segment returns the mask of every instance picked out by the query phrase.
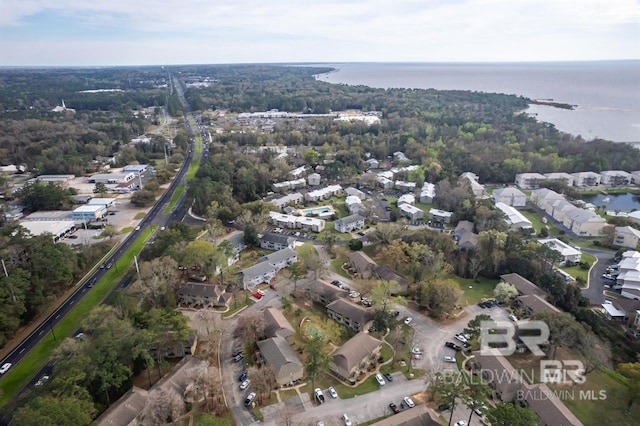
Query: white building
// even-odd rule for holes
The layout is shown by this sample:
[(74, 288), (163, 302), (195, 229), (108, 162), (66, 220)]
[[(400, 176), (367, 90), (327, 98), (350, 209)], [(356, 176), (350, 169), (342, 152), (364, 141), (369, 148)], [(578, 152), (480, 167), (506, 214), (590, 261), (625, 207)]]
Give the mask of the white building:
[(123, 169), (123, 173), (133, 173), (137, 176), (146, 172), (149, 166), (146, 164), (132, 164), (125, 166)]
[(547, 178), (543, 175), (539, 173), (522, 173), (520, 174), (516, 174), (515, 179), (515, 184), (521, 189), (527, 190), (531, 189), (535, 189), (539, 188), (541, 182), (545, 181)]
[(626, 226), (624, 227), (615, 227), (614, 236), (614, 245), (621, 247), (625, 247), (633, 249), (637, 248), (640, 241), (640, 231), (630, 226)]
[(377, 176), (376, 180), (381, 187), (386, 190), (387, 189), (392, 189), (394, 186), (394, 181), (383, 176)]
[(324, 188), (319, 189), (308, 192), (305, 196), (305, 201), (315, 202), (320, 200), (324, 200), (340, 194), (342, 193), (342, 187), (339, 185), (331, 185)]
[(610, 170), (608, 171), (602, 171), (600, 174), (601, 178), (600, 183), (604, 185), (618, 186), (622, 186), (627, 185), (631, 182), (632, 175), (626, 171), (616, 170)]
[(303, 178), (287, 181), (275, 183), (271, 186), (274, 192), (286, 192), (286, 191), (305, 187), (307, 181)]
[(573, 186), (574, 184), (574, 178), (571, 174), (567, 173), (545, 173), (544, 176), (548, 179), (546, 180), (560, 181), (564, 182), (567, 186)]
[(451, 219), (453, 213), (437, 209), (431, 209), (429, 212), (429, 218), (430, 220), (442, 223), (450, 223)]
[(347, 196), (355, 196), (362, 200), (366, 199), (366, 194), (358, 189), (357, 188), (349, 187), (344, 190), (344, 191)]
[(107, 209), (106, 205), (84, 205), (77, 208), (72, 211), (72, 216), (73, 220), (78, 221), (92, 221), (100, 219), (107, 214)]
[(398, 206), (401, 215), (411, 220), (420, 220), (424, 218), (424, 211), (419, 208), (407, 203), (403, 203)]
[(239, 272), (245, 289), (252, 289), (263, 282), (270, 283), (277, 273), (281, 270), (289, 266), (297, 261), (297, 253), (289, 248), (285, 248), (258, 259), (258, 263)]
[(93, 198), (89, 200), (88, 200), (87, 204), (90, 205), (103, 205), (107, 207), (108, 208), (113, 207), (115, 204), (117, 199), (115, 198)]
[(31, 235), (36, 236), (46, 234), (50, 234), (54, 242), (57, 242), (64, 238), (76, 229), (74, 221), (22, 221), (19, 225), (28, 230)]
[(127, 183), (131, 181), (136, 177), (134, 173), (130, 172), (126, 173), (110, 173), (96, 174), (89, 177), (88, 180), (89, 183), (120, 184), (123, 183)]
[(403, 204), (415, 205), (415, 196), (412, 194), (403, 194), (398, 198), (397, 202), (397, 206), (399, 206)]
[(273, 212), (269, 212), (270, 222), (276, 226), (288, 229), (302, 229), (307, 231), (320, 232), (325, 229), (325, 219), (289, 215), (271, 211)]
[(601, 180), (601, 175), (597, 173), (593, 172), (578, 172), (570, 174), (574, 177), (574, 185), (577, 187), (585, 187), (596, 186), (600, 184)]
[(268, 202), (272, 203), (276, 208), (281, 209), (289, 205), (295, 205), (303, 202), (304, 198), (302, 194), (298, 192), (287, 194), (281, 197), (274, 198)]
[(357, 214), (353, 214), (344, 218), (339, 219), (334, 222), (334, 229), (339, 232), (344, 233), (348, 233), (358, 229), (362, 229), (365, 224), (365, 218)]
[(317, 173), (312, 173), (307, 176), (308, 185), (311, 186), (319, 186), (321, 182), (321, 175)]
[(348, 210), (351, 214), (355, 214), (356, 213), (363, 208), (362, 201), (359, 197), (355, 196), (347, 196), (345, 200), (345, 204)]
[(640, 185), (640, 171), (635, 171), (631, 172), (631, 182), (636, 185)]
[(516, 188), (509, 187), (507, 188), (502, 188), (494, 190), (492, 197), (495, 203), (501, 202), (510, 206), (517, 207), (522, 207), (526, 205), (527, 197), (524, 193)]
[(416, 183), (414, 182), (409, 182), (397, 180), (396, 182), (395, 180), (395, 188), (401, 191), (408, 192), (415, 192), (416, 188)]
[(542, 188), (531, 191), (530, 200), (533, 204), (545, 211), (547, 214), (552, 215), (553, 210), (552, 206), (554, 202), (559, 201), (563, 201), (566, 199), (561, 195), (552, 190), (545, 188)]
[(377, 169), (379, 166), (379, 161), (375, 159), (372, 158), (365, 161), (366, 166), (367, 164), (367, 169)]
[(576, 264), (580, 262), (582, 254), (580, 250), (561, 241), (557, 239), (553, 238), (544, 239), (538, 240), (539, 244), (548, 246), (553, 250), (557, 252), (561, 255), (560, 265), (564, 265), (568, 263)]
[(532, 229), (532, 223), (521, 213), (515, 208), (500, 202), (495, 204), (497, 208), (503, 212), (506, 216), (505, 220), (509, 226), (511, 230), (520, 229)]
[(290, 171), (289, 173), (294, 179), (298, 179), (305, 175), (306, 171), (306, 166), (301, 166), (297, 168)]
[(420, 192), (419, 199), (420, 203), (425, 203), (429, 204), (433, 202), (433, 198), (434, 199), (436, 194), (435, 190), (435, 186), (434, 184), (425, 182), (422, 187)]

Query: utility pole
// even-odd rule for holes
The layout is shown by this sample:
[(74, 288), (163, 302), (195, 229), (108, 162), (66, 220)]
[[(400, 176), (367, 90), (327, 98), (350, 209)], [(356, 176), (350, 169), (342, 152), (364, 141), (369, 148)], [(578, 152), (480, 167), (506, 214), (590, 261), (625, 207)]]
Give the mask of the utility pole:
[[(12, 287), (10, 283), (8, 281), (7, 285), (9, 289), (14, 303), (17, 301)], [(4, 260), (5, 259), (1, 259), (1, 261), (5, 276), (7, 278), (9, 277), (8, 274)]]

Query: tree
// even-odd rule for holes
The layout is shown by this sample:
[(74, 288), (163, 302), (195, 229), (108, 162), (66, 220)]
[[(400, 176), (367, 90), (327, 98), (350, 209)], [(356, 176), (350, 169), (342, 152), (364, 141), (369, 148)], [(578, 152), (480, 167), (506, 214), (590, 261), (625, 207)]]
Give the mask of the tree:
[(493, 293), (494, 297), (498, 302), (506, 304), (510, 303), (514, 298), (518, 296), (518, 290), (511, 284), (504, 282), (499, 282), (494, 289)]
[(492, 275), (496, 275), (497, 274), (502, 263), (506, 257), (505, 249), (507, 240), (507, 235), (506, 233), (494, 230), (479, 232), (478, 245), (476, 252), (482, 260), (487, 269), (489, 269)]
[(144, 419), (142, 424), (152, 426), (166, 424), (171, 424), (176, 421), (185, 412), (185, 405), (182, 396), (178, 394), (174, 388), (165, 389), (159, 388), (153, 390), (149, 393), (144, 411)]
[(490, 321), (492, 320), (490, 316), (486, 314), (479, 314), (474, 319), (470, 320), (465, 329), (464, 332), (469, 334), (473, 336), (479, 336), (481, 332), (481, 322), (486, 321)]
[(33, 399), (16, 411), (12, 418), (12, 424), (24, 426), (40, 426), (45, 425), (68, 426), (79, 426), (91, 424), (95, 409), (91, 401), (67, 397), (57, 398), (49, 396), (40, 396)]
[(549, 335), (547, 349), (547, 354), (551, 359), (555, 359), (556, 350), (560, 346), (571, 348), (576, 348), (580, 341), (580, 334), (585, 330), (570, 314), (563, 312), (543, 312), (532, 315), (532, 319), (537, 320), (541, 320), (545, 322), (549, 328)]
[(145, 189), (140, 189), (131, 196), (130, 201), (134, 206), (139, 207), (147, 207), (155, 202), (155, 192)]
[(104, 198), (104, 195), (108, 192), (108, 188), (106, 186), (103, 182), (97, 182), (93, 190), (94, 195), (95, 194), (99, 194), (101, 198)]
[(317, 279), (319, 275), (319, 273), (325, 270), (326, 264), (320, 257), (317, 252), (313, 252), (306, 256), (302, 260), (303, 264), (306, 269), (314, 272), (314, 278)]
[(538, 423), (538, 416), (531, 408), (509, 403), (498, 403), (495, 407), (491, 407), (487, 413), (487, 418), (492, 426), (536, 426)]
[(71, 194), (70, 190), (65, 189), (58, 185), (53, 183), (34, 182), (25, 184), (19, 191), (16, 192), (16, 197), (20, 199), (22, 204), (26, 210), (34, 211), (41, 210), (66, 210), (72, 205)]
[[(168, 256), (154, 259), (148, 262), (142, 262), (139, 266), (140, 271), (139, 275), (140, 279), (135, 281), (126, 291), (129, 295), (133, 296), (138, 305), (142, 307), (160, 308), (165, 305), (168, 300), (173, 300), (173, 295), (179, 282), (178, 266), (177, 262)], [(171, 295), (171, 299), (167, 296)]]
[(287, 274), (294, 283), (294, 292), (297, 291), (297, 281), (302, 278), (306, 277), (306, 271), (305, 271), (301, 262), (298, 261), (288, 266), (287, 270)]
[(304, 350), (306, 357), (304, 363), (307, 376), (311, 381), (312, 385), (311, 388), (315, 389), (316, 380), (323, 376), (329, 368), (332, 360), (330, 355), (324, 351), (325, 345), (325, 339), (323, 335), (317, 332), (311, 333), (305, 343)]
[(618, 365), (618, 370), (627, 380), (626, 384), (628, 395), (628, 400), (625, 414), (630, 415), (632, 404), (640, 399), (640, 362), (635, 362), (633, 363), (622, 363)]
[(118, 235), (118, 232), (114, 225), (108, 224), (103, 227), (102, 234), (103, 237), (107, 237), (111, 240), (114, 236)]
[(261, 312), (247, 312), (239, 317), (237, 328), (238, 331), (242, 337), (243, 343), (245, 347), (249, 348), (253, 347), (256, 343), (264, 334), (264, 318)]
[(394, 240), (388, 245), (384, 246), (381, 250), (381, 254), (386, 261), (396, 270), (401, 266), (408, 264), (409, 259), (406, 253), (409, 247), (407, 243), (399, 240)]
[(321, 237), (322, 240), (325, 244), (326, 250), (330, 255), (332, 258), (336, 255), (333, 252), (333, 248), (338, 238), (337, 232), (332, 228), (330, 228)]
[(449, 405), (451, 412), (449, 420), (450, 425), (456, 405), (459, 399), (462, 404), (468, 404), (471, 400), (470, 394), (467, 392), (466, 375), (459, 373), (449, 373), (437, 372), (434, 374), (428, 374), (429, 385), (428, 389), (436, 398), (439, 404), (445, 404)]
[(374, 304), (375, 308), (374, 319), (374, 327), (381, 331), (389, 327), (394, 317), (395, 317), (391, 311), (395, 306), (397, 304), (406, 304), (406, 300), (402, 297), (395, 296), (400, 292), (400, 285), (395, 281), (380, 280), (375, 282), (369, 294), (369, 297)]
[(421, 305), (426, 306), (429, 310), (431, 315), (437, 318), (442, 318), (456, 307), (458, 301), (462, 293), (457, 283), (450, 279), (439, 281), (434, 281), (430, 283), (424, 284), (420, 287), (420, 301)]
[(470, 258), (469, 263), (469, 270), (471, 274), (472, 279), (476, 279), (478, 275), (484, 268), (484, 266), (480, 258), (474, 255), (474, 256)]

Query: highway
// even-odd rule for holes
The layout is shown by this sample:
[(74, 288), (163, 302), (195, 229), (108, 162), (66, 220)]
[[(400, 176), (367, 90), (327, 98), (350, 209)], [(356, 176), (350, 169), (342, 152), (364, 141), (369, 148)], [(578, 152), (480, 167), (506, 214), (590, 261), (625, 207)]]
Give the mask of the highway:
[[(129, 234), (122, 242), (115, 251), (100, 261), (107, 264), (111, 263), (115, 266), (118, 259), (131, 247), (143, 230), (152, 225), (156, 225), (160, 228), (173, 222), (182, 221), (186, 214), (189, 207), (185, 202), (186, 190), (168, 216), (161, 214), (178, 186), (186, 183), (186, 174), (192, 161), (196, 143), (195, 135), (187, 116), (192, 115), (198, 126), (204, 142), (208, 140), (208, 135), (198, 118), (189, 110), (181, 87), (176, 90), (185, 109), (184, 118), (190, 141), (189, 149), (185, 156), (185, 161), (168, 188), (160, 197), (139, 225), (140, 229)], [(63, 339), (68, 336), (55, 335), (55, 327), (76, 305), (106, 273), (107, 269), (96, 268), (94, 272), (87, 277), (67, 299), (6, 356), (0, 362), (0, 366), (10, 362), (13, 368), (45, 337), (51, 333), (55, 339)], [(44, 366), (32, 379), (26, 386), (33, 385), (44, 374), (50, 374), (51, 366)], [(125, 275), (117, 287), (125, 287), (131, 282), (131, 277)], [(202, 153), (201, 162), (206, 161), (206, 153), (208, 153), (208, 145), (204, 145)], [(176, 86), (180, 86), (179, 81), (175, 81)]]

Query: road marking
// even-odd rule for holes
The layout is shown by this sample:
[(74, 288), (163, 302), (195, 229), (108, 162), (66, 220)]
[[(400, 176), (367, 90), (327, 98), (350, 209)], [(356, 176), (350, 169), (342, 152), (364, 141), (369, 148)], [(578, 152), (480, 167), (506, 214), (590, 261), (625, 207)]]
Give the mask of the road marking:
[(55, 319), (57, 319), (61, 316), (60, 315), (61, 314), (56, 315)]
[(19, 352), (21, 355), (25, 350), (26, 348), (23, 347)]
[(37, 334), (40, 335), (43, 333), (43, 330), (42, 330)]

